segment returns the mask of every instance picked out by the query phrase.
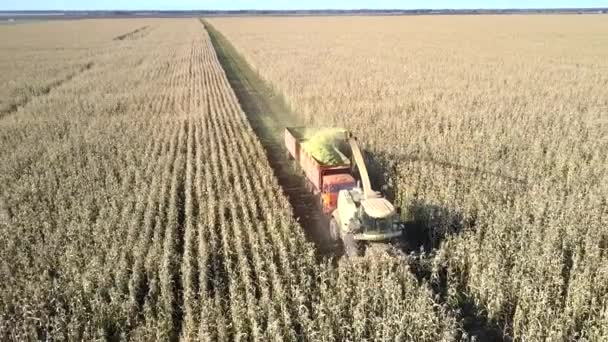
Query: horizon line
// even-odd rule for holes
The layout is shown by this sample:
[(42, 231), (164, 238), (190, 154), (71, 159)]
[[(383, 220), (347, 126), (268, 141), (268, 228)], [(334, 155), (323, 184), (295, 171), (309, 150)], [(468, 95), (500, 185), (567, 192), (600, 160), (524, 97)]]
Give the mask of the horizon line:
[(476, 8), (411, 8), (407, 9), (393, 8), (312, 8), (290, 9), (254, 9), (250, 8), (236, 9), (111, 9), (47, 9), (21, 9), (8, 10), (0, 9), (0, 12), (92, 12), (111, 11), (134, 12), (144, 11), (165, 12), (180, 12), (215, 11), (228, 12), (251, 11), (269, 11), (274, 12), (297, 11), (461, 11), (484, 10), (591, 10), (608, 9), (608, 7), (499, 7), (494, 8), (484, 7)]

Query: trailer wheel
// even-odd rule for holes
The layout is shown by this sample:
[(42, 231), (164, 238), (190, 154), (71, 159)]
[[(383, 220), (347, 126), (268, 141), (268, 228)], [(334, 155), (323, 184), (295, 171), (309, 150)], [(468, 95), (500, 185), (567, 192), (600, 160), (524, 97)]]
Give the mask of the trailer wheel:
[(333, 243), (337, 243), (340, 239), (339, 228), (336, 219), (332, 217), (329, 224), (329, 229), (331, 241)]
[(350, 258), (360, 256), (360, 253), (358, 244), (353, 235), (349, 233), (350, 234), (345, 234), (342, 239), (346, 256)]

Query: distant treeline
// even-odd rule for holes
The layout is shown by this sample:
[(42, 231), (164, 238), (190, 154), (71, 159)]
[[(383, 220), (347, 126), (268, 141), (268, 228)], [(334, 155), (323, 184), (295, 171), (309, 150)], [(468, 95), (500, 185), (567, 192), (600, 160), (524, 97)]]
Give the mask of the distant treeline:
[(608, 8), (576, 8), (544, 9), (461, 9), (457, 10), (451, 9), (426, 9), (404, 10), (395, 9), (373, 10), (367, 9), (345, 10), (229, 10), (160, 11), (36, 11), (0, 11), (0, 17), (24, 19), (31, 18), (40, 18), (57, 19), (99, 17), (103, 18), (126, 17), (188, 17), (211, 16), (305, 16), (364, 15), (467, 15), (490, 14), (581, 14), (608, 13)]

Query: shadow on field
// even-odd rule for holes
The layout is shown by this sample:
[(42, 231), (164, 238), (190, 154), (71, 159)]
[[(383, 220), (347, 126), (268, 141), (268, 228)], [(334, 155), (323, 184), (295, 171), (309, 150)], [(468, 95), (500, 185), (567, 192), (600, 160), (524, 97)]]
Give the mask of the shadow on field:
[[(475, 225), (475, 219), (464, 220), (463, 215), (457, 211), (444, 207), (429, 203), (421, 199), (414, 199), (401, 208), (402, 212), (402, 218), (406, 227), (406, 234), (398, 246), (404, 254), (419, 253), (431, 253), (440, 247), (443, 240), (449, 236), (458, 234), (464, 229), (473, 229)], [(400, 186), (390, 181), (391, 174), (397, 173), (393, 163), (386, 160), (397, 160), (395, 158), (365, 150), (364, 153), (373, 189), (378, 190), (390, 201), (396, 204)], [(391, 170), (389, 174), (386, 170)]]
[[(253, 129), (265, 150), (268, 160), (284, 192), (293, 208), (294, 216), (303, 228), (308, 240), (315, 243), (318, 258), (340, 256), (334, 245), (330, 243), (327, 218), (323, 215), (319, 203), (319, 198), (307, 191), (302, 172), (287, 154), (283, 143), (283, 131), (285, 126), (298, 126), (299, 123), (282, 97), (274, 92), (244, 60), (225, 37), (206, 22), (202, 21), (209, 34), (219, 60), (234, 91)], [(464, 221), (462, 215), (456, 211), (430, 204), (422, 200), (415, 200), (402, 210), (407, 213), (405, 237), (394, 245), (405, 256), (405, 260), (420, 283), (430, 287), (438, 302), (446, 306), (460, 323), (462, 331), (459, 340), (468, 339), (474, 336), (476, 341), (501, 341), (505, 340), (499, 326), (505, 326), (504, 322), (496, 322), (488, 320), (484, 308), (477, 306), (464, 285), (459, 284), (455, 295), (449, 295), (449, 287), (446, 268), (433, 271), (432, 262), (434, 254), (444, 240), (448, 237), (475, 226), (475, 220)], [(363, 150), (373, 189), (382, 191), (393, 203), (400, 189), (382, 186), (389, 183), (390, 173), (395, 174), (394, 162), (387, 162), (404, 156), (386, 156)], [(440, 164), (445, 167), (459, 168), (457, 165), (426, 160)], [(470, 172), (482, 172), (477, 169)]]
[[(433, 266), (433, 260), (436, 253), (447, 238), (458, 235), (464, 231), (476, 229), (477, 221), (476, 217), (465, 219), (464, 215), (456, 210), (432, 204), (418, 198), (413, 200), (402, 210), (406, 227), (406, 233), (402, 240), (393, 245), (403, 254), (412, 272), (421, 284), (427, 284), (432, 291), (436, 301), (446, 307), (459, 323), (460, 329), (457, 339), (476, 341), (511, 341), (512, 323), (516, 304), (503, 308), (498, 320), (489, 319), (486, 308), (475, 302), (473, 295), (467, 288), (466, 283), (467, 275), (458, 270), (453, 270), (448, 282), (449, 271), (447, 266)], [(387, 156), (366, 151), (365, 155), (372, 184), (374, 189), (382, 189), (383, 194), (394, 203), (399, 191), (398, 184), (390, 183), (390, 175), (397, 172), (394, 161), (403, 156)], [(496, 177), (512, 183), (516, 186), (527, 186), (527, 181), (512, 177), (434, 160), (429, 158), (423, 159), (408, 156), (409, 160), (423, 161), (446, 168), (452, 168), (466, 171), (481, 177)], [(385, 171), (391, 169), (391, 174)]]
[[(407, 242), (407, 249), (403, 252), (422, 251), (429, 253), (439, 248), (446, 237), (459, 234), (464, 230), (476, 230), (477, 220), (475, 215), (467, 217), (457, 210), (428, 203), (422, 198), (414, 198), (402, 209), (405, 214), (403, 218), (406, 222)], [(514, 191), (524, 191), (531, 185), (529, 180), (502, 173), (483, 170), (478, 167), (471, 167), (439, 160), (429, 157), (422, 157), (408, 154), (396, 153), (373, 153), (366, 150), (366, 160), (374, 189), (382, 189), (383, 194), (394, 204), (400, 191), (399, 185), (391, 181), (391, 175), (399, 174), (398, 166), (400, 162), (420, 162), (432, 165), (439, 168), (457, 170), (473, 178), (484, 179), (494, 178), (510, 184)]]
[[(285, 194), (293, 207), (294, 215), (303, 228), (308, 240), (314, 242), (319, 256), (333, 256), (337, 252), (334, 244), (329, 242), (328, 220), (320, 209), (319, 198), (308, 191), (305, 185), (305, 178), (297, 165), (288, 155), (284, 146), (283, 133), (285, 126), (298, 126), (299, 122), (283, 98), (275, 93), (244, 60), (224, 36), (203, 20), (221, 64), (245, 114), (264, 148), (270, 164)], [(448, 210), (428, 205), (422, 202), (415, 202), (404, 211), (415, 213), (413, 220), (408, 220), (406, 239), (399, 244), (405, 253), (416, 252), (423, 250), (428, 252), (439, 246), (446, 234), (429, 226), (429, 216), (444, 218), (451, 214)], [(382, 170), (391, 170), (384, 159), (364, 149), (364, 154), (374, 190), (382, 190), (390, 201), (395, 199), (396, 189), (383, 189), (382, 185), (386, 183), (390, 175)], [(449, 231), (454, 234), (461, 230), (456, 223), (451, 225)], [(458, 216), (448, 220), (458, 222)]]
[(289, 126), (299, 126), (298, 122), (283, 98), (275, 93), (249, 66), (224, 36), (203, 20), (204, 25), (208, 32), (220, 62), (245, 114), (265, 151), (270, 165), (293, 209), (294, 216), (301, 225), (308, 240), (315, 243), (318, 256), (334, 255), (335, 246), (330, 241), (328, 226), (328, 219), (323, 215), (320, 207), (319, 198), (308, 191), (305, 185), (305, 178), (297, 165), (290, 159), (284, 146), (284, 127)]
[(475, 221), (464, 221), (461, 215), (446, 208), (427, 204), (422, 201), (417, 200), (409, 205), (407, 209), (412, 216), (410, 220), (406, 221), (406, 234), (399, 248), (406, 255), (405, 259), (414, 275), (421, 284), (427, 284), (432, 291), (435, 300), (446, 307), (459, 324), (460, 328), (457, 340), (486, 341), (508, 341), (512, 340), (502, 332), (508, 332), (512, 331), (512, 321), (516, 306), (503, 308), (503, 313), (499, 316), (505, 318), (500, 321), (489, 319), (486, 308), (482, 305), (475, 302), (474, 297), (468, 288), (466, 283), (468, 275), (461, 270), (448, 268), (448, 265), (435, 265), (434, 260), (437, 252), (445, 239), (460, 234), (464, 229), (474, 229)]

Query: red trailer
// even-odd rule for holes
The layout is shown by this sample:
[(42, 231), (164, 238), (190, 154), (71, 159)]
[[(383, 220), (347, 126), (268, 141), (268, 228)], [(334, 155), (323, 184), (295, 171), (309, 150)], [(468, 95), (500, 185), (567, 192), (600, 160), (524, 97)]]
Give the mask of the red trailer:
[[(315, 195), (319, 195), (321, 205), (325, 214), (330, 214), (337, 208), (337, 200), (339, 191), (344, 189), (349, 190), (356, 186), (356, 182), (351, 172), (351, 161), (347, 159), (340, 163), (325, 164), (319, 161), (302, 146), (306, 136), (305, 132), (310, 136), (311, 129), (303, 127), (287, 127), (285, 130), (285, 145), (290, 155), (300, 166), (306, 175), (308, 187)], [(344, 132), (344, 142), (346, 142), (348, 137), (346, 132)]]

